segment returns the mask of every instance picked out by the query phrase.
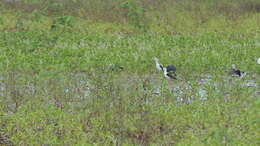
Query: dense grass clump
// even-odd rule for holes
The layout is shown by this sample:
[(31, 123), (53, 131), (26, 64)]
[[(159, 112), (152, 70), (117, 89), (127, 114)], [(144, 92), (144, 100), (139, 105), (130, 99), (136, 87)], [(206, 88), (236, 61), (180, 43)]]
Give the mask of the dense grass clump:
[[(259, 82), (260, 67), (255, 60), (260, 57), (260, 35), (258, 1), (238, 1), (234, 2), (224, 1), (163, 1), (137, 1), (133, 0), (121, 1), (92, 1), (84, 2), (80, 0), (59, 2), (53, 1), (20, 1), (15, 3), (1, 2), (0, 15), (0, 145), (174, 145), (259, 145)], [(177, 68), (177, 80), (166, 80), (161, 72), (156, 71), (152, 57), (158, 57), (163, 65), (174, 64)], [(243, 78), (228, 76), (232, 64), (236, 64), (241, 71), (246, 71), (247, 75)]]

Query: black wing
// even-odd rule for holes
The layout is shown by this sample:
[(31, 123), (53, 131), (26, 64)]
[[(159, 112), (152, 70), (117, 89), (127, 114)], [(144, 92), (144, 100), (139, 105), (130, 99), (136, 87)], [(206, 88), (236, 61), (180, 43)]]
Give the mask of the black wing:
[(231, 72), (228, 73), (231, 75), (236, 75), (241, 76), (242, 75), (240, 70), (234, 69), (233, 68)]
[(240, 70), (236, 70), (236, 74), (240, 76), (242, 75)]
[(172, 65), (168, 65), (167, 68), (166, 66), (167, 72), (176, 72), (176, 67)]
[(163, 66), (160, 64), (161, 71), (163, 71)]
[(167, 73), (167, 76), (172, 79), (178, 79), (170, 73)]

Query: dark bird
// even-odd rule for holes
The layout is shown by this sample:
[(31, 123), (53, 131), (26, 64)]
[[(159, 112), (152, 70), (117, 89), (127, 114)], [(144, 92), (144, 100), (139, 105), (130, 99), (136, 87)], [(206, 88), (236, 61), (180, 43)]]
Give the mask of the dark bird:
[(236, 68), (235, 64), (232, 64), (232, 70), (228, 73), (233, 76), (238, 76), (242, 78), (243, 77), (247, 74), (246, 73), (241, 71), (240, 70)]

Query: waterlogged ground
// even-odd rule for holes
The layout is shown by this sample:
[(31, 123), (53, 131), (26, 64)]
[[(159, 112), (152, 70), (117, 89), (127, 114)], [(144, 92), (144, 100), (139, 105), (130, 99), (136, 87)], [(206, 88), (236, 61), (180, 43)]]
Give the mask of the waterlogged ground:
[[(162, 73), (150, 75), (151, 78), (145, 81), (149, 83), (143, 84), (143, 88), (139, 87), (138, 92), (149, 95), (149, 98), (146, 98), (146, 104), (161, 104), (158, 99), (163, 99), (166, 93), (170, 101), (174, 103), (190, 103), (195, 100), (204, 101), (208, 100), (213, 94), (221, 96), (226, 102), (231, 98), (232, 90), (241, 89), (248, 92), (248, 98), (256, 98), (260, 96), (260, 90), (257, 81), (248, 75), (242, 78), (225, 75), (223, 80), (214, 80), (213, 75), (206, 75), (196, 76), (196, 79), (185, 81), (180, 79), (176, 80), (168, 80), (162, 77)], [(22, 82), (10, 87), (8, 79), (8, 76), (1, 76), (0, 89), (0, 95), (7, 103), (6, 112), (10, 114), (15, 112), (17, 107), (16, 102), (20, 102), (13, 99), (13, 92), (18, 92), (15, 94), (23, 94), (16, 96), (32, 97), (39, 94), (46, 98), (52, 94), (53, 90), (56, 90), (63, 98), (61, 99), (58, 98), (50, 99), (44, 104), (53, 104), (57, 106), (67, 105), (70, 110), (76, 110), (73, 108), (83, 109), (87, 105), (93, 101), (93, 97), (95, 97), (95, 91), (97, 87), (91, 84), (94, 82), (90, 80), (86, 74), (82, 73), (78, 73), (76, 74), (66, 75), (60, 80), (52, 81), (52, 79), (44, 81), (40, 86), (36, 84), (34, 79), (27, 79)], [(143, 77), (141, 76), (134, 79), (127, 78), (123, 81), (120, 81), (122, 86), (129, 86), (125, 89), (131, 88), (135, 88), (139, 86), (138, 80), (141, 81)], [(127, 85), (132, 82), (135, 82), (131, 85)], [(15, 80), (19, 80), (18, 76)]]
[[(260, 55), (260, 38), (258, 33), (245, 35), (235, 34), (210, 33), (186, 35), (138, 34), (134, 35), (73, 33), (43, 32), (28, 31), (24, 32), (6, 32), (0, 33), (0, 65), (1, 69), (0, 76), (0, 141), (5, 144), (24, 145), (73, 145), (77, 144), (118, 145), (182, 145), (186, 144), (197, 145), (258, 145), (259, 130), (259, 99), (260, 95), (259, 82), (260, 67), (255, 61)], [(174, 64), (177, 68), (177, 80), (166, 80), (161, 72), (156, 71), (152, 57), (158, 57), (163, 65)], [(237, 64), (238, 68), (249, 73), (244, 78), (228, 76), (232, 64)]]

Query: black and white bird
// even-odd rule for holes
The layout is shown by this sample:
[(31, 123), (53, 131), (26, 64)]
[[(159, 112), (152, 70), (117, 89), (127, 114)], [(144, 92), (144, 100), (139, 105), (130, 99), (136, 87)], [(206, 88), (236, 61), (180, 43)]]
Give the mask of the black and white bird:
[(155, 58), (152, 59), (154, 60), (156, 64), (156, 68), (158, 71), (162, 71), (164, 73), (164, 77), (168, 79), (176, 79), (176, 77), (172, 74), (175, 74), (176, 70), (176, 67), (172, 65), (168, 65), (167, 67), (163, 67), (163, 65), (159, 63), (159, 59), (155, 57)]
[(246, 73), (241, 71), (240, 70), (236, 68), (235, 64), (232, 64), (232, 70), (228, 73), (233, 76), (238, 76), (242, 78), (243, 77), (247, 74)]
[[(176, 72), (172, 72), (167, 69), (168, 68), (163, 68), (164, 76), (165, 78), (170, 79), (178, 79), (171, 73), (175, 73)], [(168, 66), (167, 65), (167, 67), (168, 67)]]

